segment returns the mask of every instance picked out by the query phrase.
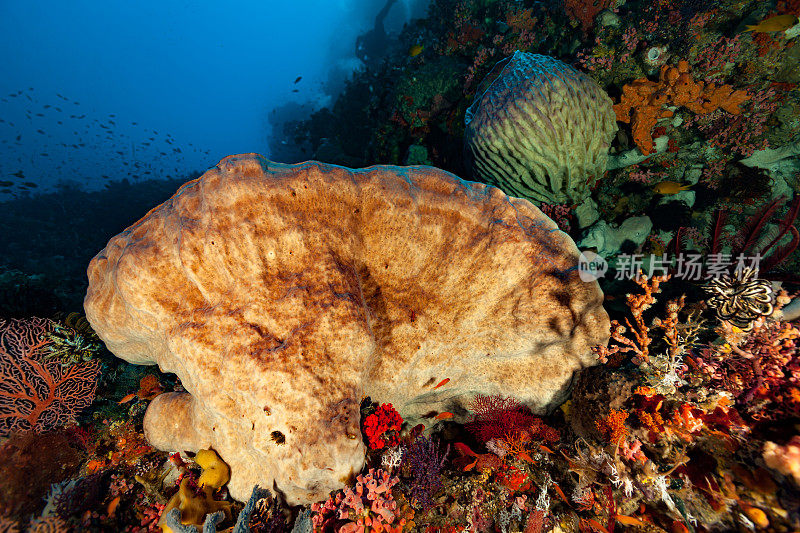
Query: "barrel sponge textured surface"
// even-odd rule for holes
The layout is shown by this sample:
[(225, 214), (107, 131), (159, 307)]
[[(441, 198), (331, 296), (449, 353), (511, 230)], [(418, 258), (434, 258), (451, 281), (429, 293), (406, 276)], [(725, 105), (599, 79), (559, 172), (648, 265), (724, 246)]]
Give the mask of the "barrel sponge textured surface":
[(465, 148), (473, 176), (498, 186), (509, 194), (547, 203), (578, 203), (588, 196), (595, 181), (603, 176), (606, 169), (609, 147), (617, 129), (612, 100), (594, 80), (570, 66), (551, 57), (517, 51), (510, 57), (497, 64), (484, 81), (474, 102), (466, 114)]
[[(323, 500), (363, 466), (365, 447), (361, 440), (359, 404), (364, 396), (392, 404), (413, 424), (432, 411), (451, 411), (461, 420), (476, 393), (512, 395), (539, 412), (549, 411), (565, 399), (575, 370), (595, 363), (589, 347), (608, 341), (609, 323), (597, 282), (583, 283), (575, 268), (580, 254), (572, 240), (527, 200), (510, 198), (495, 187), (465, 181), (436, 168), (378, 166), (356, 170), (314, 162), (292, 165), (275, 164), (255, 154), (228, 157), (114, 238), (88, 265), (89, 289), (84, 302), (88, 320), (112, 352), (131, 363), (159, 365), (162, 371), (177, 373), (186, 391), (163, 394), (151, 401), (143, 424), (148, 441), (161, 450), (214, 449), (231, 468), (230, 493), (244, 502), (256, 484), (281, 490), (292, 505)], [(446, 377), (448, 384), (433, 388)]]

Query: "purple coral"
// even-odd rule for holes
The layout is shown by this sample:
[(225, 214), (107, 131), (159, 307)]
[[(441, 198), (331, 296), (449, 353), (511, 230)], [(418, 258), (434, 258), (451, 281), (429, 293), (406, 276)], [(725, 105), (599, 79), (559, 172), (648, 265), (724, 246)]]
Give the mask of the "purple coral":
[(409, 500), (424, 511), (430, 508), (433, 504), (433, 495), (442, 485), (440, 473), (450, 450), (449, 444), (442, 454), (440, 446), (431, 438), (420, 436), (413, 443), (403, 457), (401, 469), (408, 469), (410, 478), (407, 484), (407, 495)]

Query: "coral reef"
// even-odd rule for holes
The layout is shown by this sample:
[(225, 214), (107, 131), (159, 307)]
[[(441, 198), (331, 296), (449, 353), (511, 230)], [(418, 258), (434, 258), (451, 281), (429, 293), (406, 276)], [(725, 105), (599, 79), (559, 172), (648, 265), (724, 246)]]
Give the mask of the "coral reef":
[[(356, 168), (375, 164), (430, 165), (467, 177), (471, 131), (484, 101), (521, 103), (564, 123), (549, 99), (531, 107), (503, 84), (500, 74), (513, 69), (525, 89), (537, 83), (509, 60), (536, 56), (568, 80), (539, 79), (557, 104), (576, 80), (614, 102), (597, 138), (621, 125), (600, 150), (575, 152), (594, 167), (585, 186), (573, 174), (537, 181), (520, 161), (521, 175), (537, 192), (519, 191), (515, 180), (474, 174), (513, 194), (529, 194), (552, 223), (529, 205), (478, 184), (469, 186), (443, 172), (400, 171), (393, 185), (371, 188), (372, 212), (360, 204), (334, 212), (336, 194), (386, 167), (348, 171), (336, 182), (325, 165), (304, 165), (319, 178), (319, 187), (298, 178), (291, 194), (260, 199), (220, 186), (207, 219), (207, 179), (195, 182), (127, 231), (131, 253), (115, 267), (126, 301), (104, 300), (93, 320), (108, 320), (126, 306), (147, 322), (150, 301), (181, 314), (180, 322), (147, 328), (125, 339), (104, 334), (111, 348), (125, 342), (136, 355), (196, 354), (158, 368), (133, 366), (107, 353), (79, 312), (87, 284), (84, 266), (110, 238), (186, 181), (111, 182), (106, 190), (88, 193), (69, 187), (4, 203), (0, 212), (0, 315), (11, 331), (39, 323), (36, 335), (4, 337), (0, 412), (19, 429), (0, 438), (0, 531), (311, 533), (400, 530), (410, 533), (589, 531), (799, 531), (800, 522), (800, 367), (798, 213), (800, 209), (800, 26), (783, 27), (800, 15), (798, 0), (661, 0), (652, 2), (431, 0), (427, 16), (409, 23), (345, 82), (339, 96), (307, 119), (275, 124), (271, 159), (295, 163), (312, 158)], [(558, 268), (546, 284), (536, 283), (542, 248), (522, 246), (546, 232), (549, 246), (573, 245), (555, 226), (589, 249), (583, 256), (597, 262), (611, 328), (600, 311), (551, 318), (551, 306), (592, 300)], [(538, 319), (560, 342), (594, 313), (600, 319), (594, 337), (612, 337), (578, 365), (587, 367), (577, 374), (539, 362), (521, 364), (539, 338), (525, 324)], [(27, 389), (14, 366), (33, 379), (93, 366), (100, 375), (81, 383), (80, 410), (54, 400), (65, 416), (28, 418), (49, 388)], [(301, 507), (276, 472), (287, 465), (323, 469), (338, 459), (348, 467), (326, 476)], [(144, 237), (142, 228), (160, 212), (181, 208), (182, 251)], [(245, 462), (253, 481), (226, 486), (227, 468), (215, 452), (200, 451), (220, 437), (184, 446), (204, 431), (241, 436), (230, 448), (214, 446), (235, 474)], [(380, 363), (338, 364), (354, 349), (352, 332), (325, 312), (339, 310), (362, 329), (365, 352), (382, 354)], [(526, 392), (540, 374), (558, 371), (565, 386), (541, 412)], [(174, 270), (154, 268), (160, 261), (192, 259), (178, 278), (196, 293), (162, 289)], [(556, 177), (572, 143), (545, 141), (538, 156), (551, 158)], [(259, 225), (304, 202), (315, 207), (280, 225)], [(432, 250), (418, 268), (388, 284), (382, 272), (403, 273), (428, 244)], [(436, 202), (418, 202), (423, 191), (446, 201), (456, 215), (446, 218)], [(212, 257), (238, 254), (244, 267), (230, 271)], [(240, 188), (258, 187), (262, 172), (253, 166)], [(292, 447), (303, 442), (329, 447), (327, 456)], [(593, 341), (584, 339), (557, 352), (583, 353)], [(161, 435), (169, 453), (152, 448), (144, 436)], [(521, 112), (508, 124), (532, 127), (538, 122)], [(370, 235), (369, 255), (349, 253)], [(236, 231), (225, 233), (206, 219), (228, 222)], [(497, 371), (490, 383), (474, 383), (488, 369)], [(502, 303), (484, 292), (497, 281)], [(507, 132), (540, 140), (541, 130)], [(333, 220), (364, 220), (369, 224), (334, 226)], [(155, 266), (144, 279), (131, 276), (145, 265)], [(316, 326), (342, 336), (314, 337)], [(206, 337), (200, 333), (206, 321), (218, 324)], [(410, 392), (401, 394), (384, 383), (404, 384)], [(497, 149), (507, 157), (510, 143), (501, 138)], [(268, 246), (262, 235), (284, 236)]]

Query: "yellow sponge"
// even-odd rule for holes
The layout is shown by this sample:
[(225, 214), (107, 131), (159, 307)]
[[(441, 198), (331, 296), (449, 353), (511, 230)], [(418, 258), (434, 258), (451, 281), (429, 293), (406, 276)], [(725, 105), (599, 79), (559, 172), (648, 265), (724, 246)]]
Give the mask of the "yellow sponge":
[(198, 480), (198, 484), (202, 489), (199, 494), (195, 494), (189, 484), (190, 477), (184, 477), (181, 482), (179, 490), (169, 501), (163, 511), (158, 524), (161, 528), (163, 533), (173, 533), (172, 529), (165, 524), (167, 514), (174, 508), (179, 508), (181, 513), (181, 523), (185, 525), (191, 525), (202, 528), (206, 515), (222, 510), (229, 520), (231, 516), (231, 502), (214, 500), (213, 494), (218, 489), (227, 484), (230, 478), (230, 469), (213, 450), (200, 450), (195, 457), (195, 462), (204, 470)]
[(195, 461), (203, 470), (198, 482), (198, 486), (207, 486), (216, 490), (227, 484), (230, 479), (230, 468), (218, 455), (214, 450), (199, 450), (195, 457)]

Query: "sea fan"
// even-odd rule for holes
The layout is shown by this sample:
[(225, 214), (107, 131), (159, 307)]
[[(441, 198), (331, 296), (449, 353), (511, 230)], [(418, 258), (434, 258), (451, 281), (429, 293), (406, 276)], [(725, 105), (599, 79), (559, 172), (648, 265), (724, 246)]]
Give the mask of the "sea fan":
[(557, 431), (545, 425), (540, 418), (532, 414), (528, 408), (512, 398), (499, 395), (477, 395), (470, 408), (474, 413), (473, 420), (466, 424), (467, 429), (473, 433), (479, 441), (485, 443), (492, 439), (503, 438), (513, 438), (523, 431), (528, 432), (530, 438), (537, 438), (547, 441), (556, 441), (560, 438)]

